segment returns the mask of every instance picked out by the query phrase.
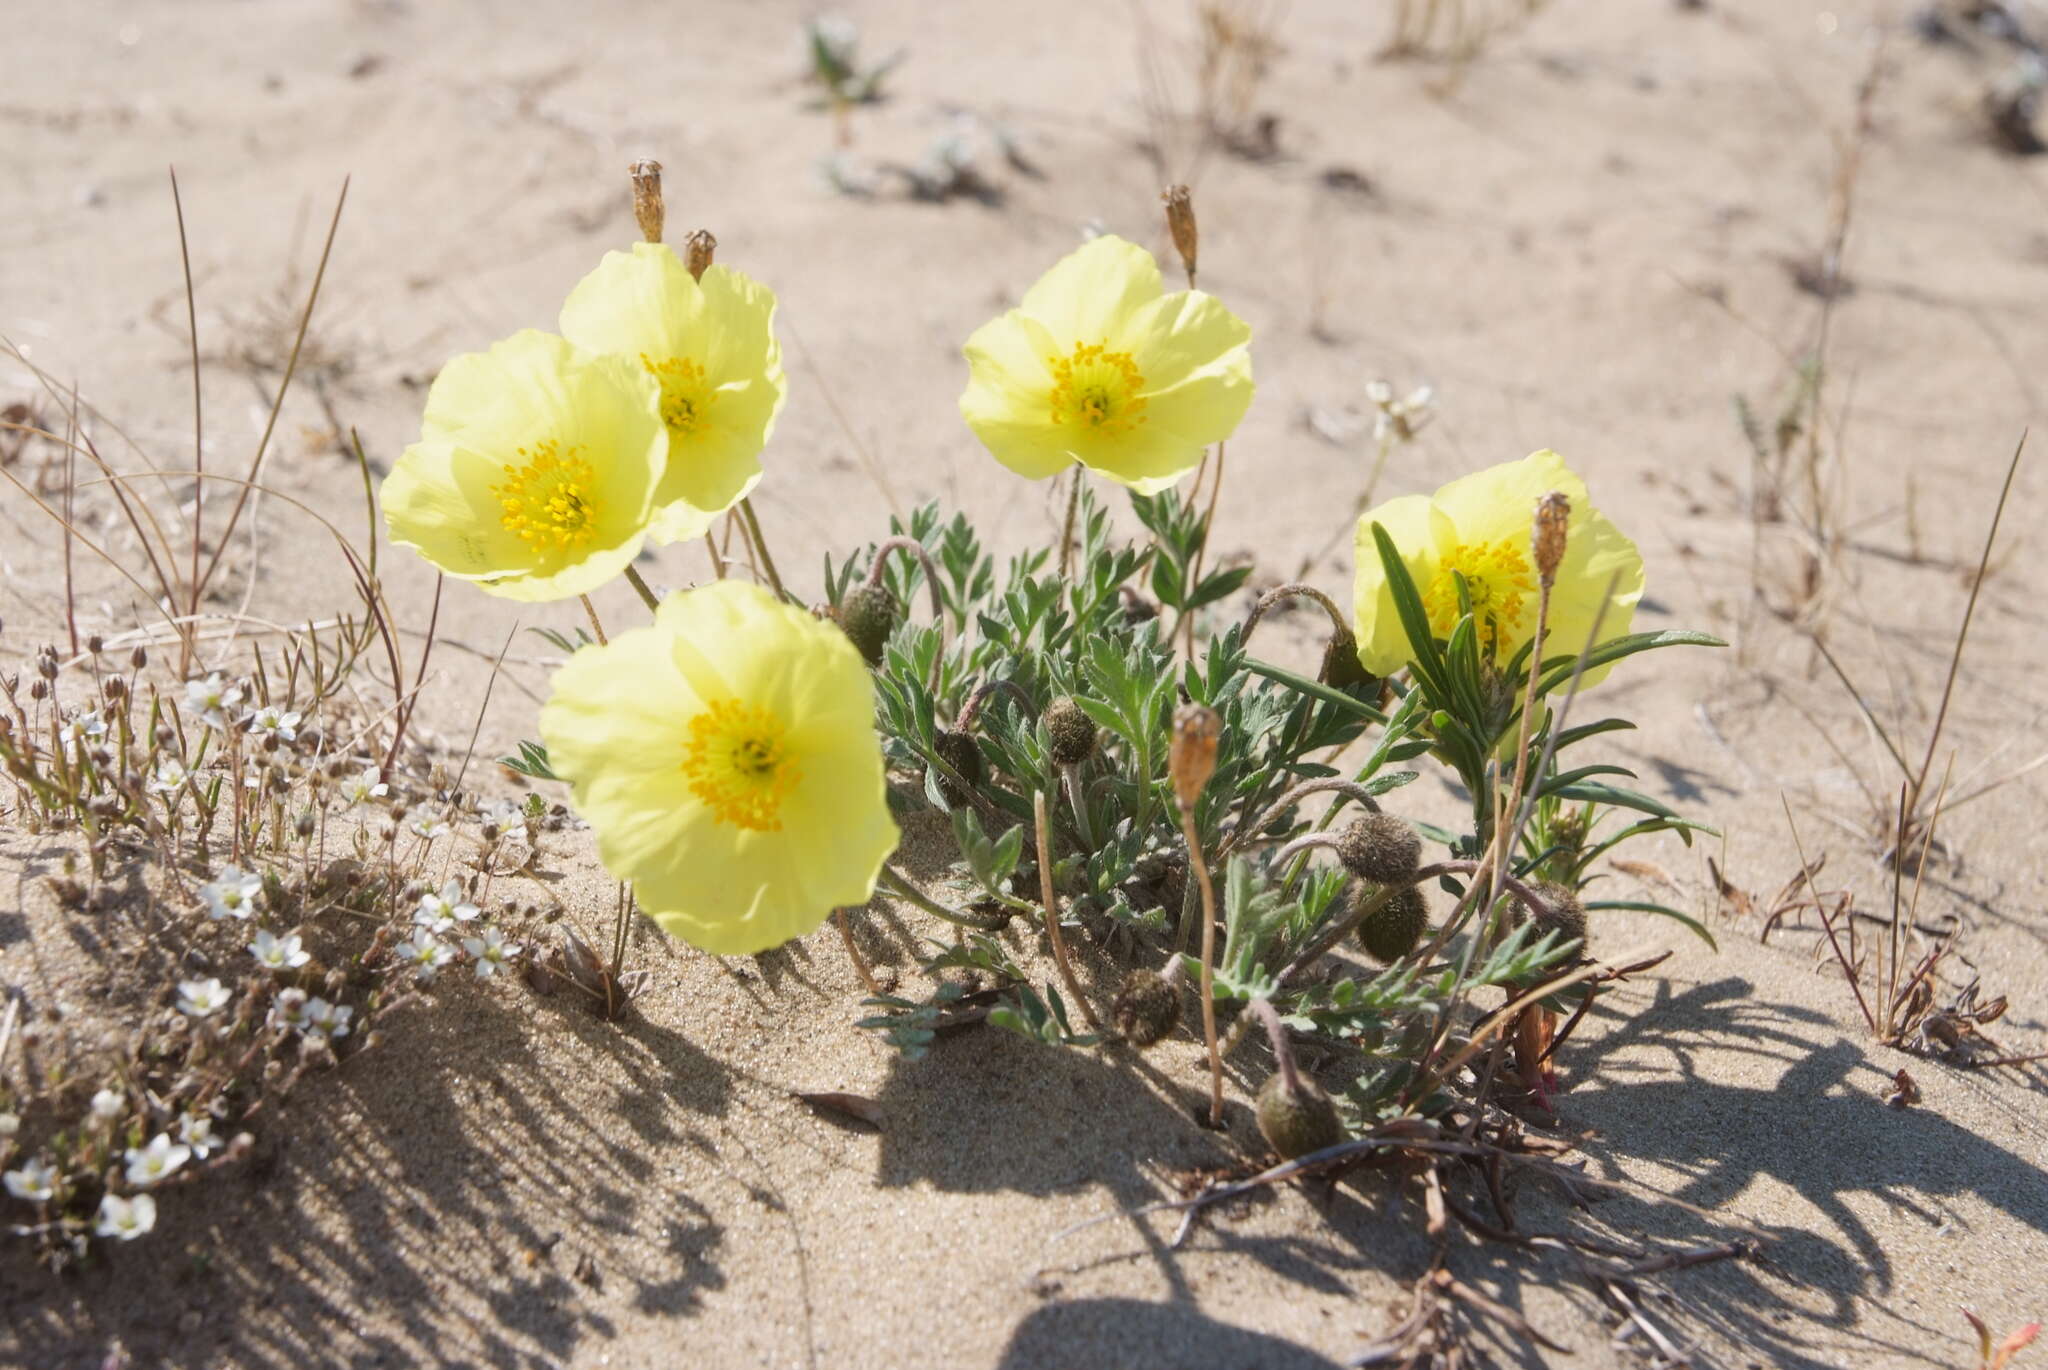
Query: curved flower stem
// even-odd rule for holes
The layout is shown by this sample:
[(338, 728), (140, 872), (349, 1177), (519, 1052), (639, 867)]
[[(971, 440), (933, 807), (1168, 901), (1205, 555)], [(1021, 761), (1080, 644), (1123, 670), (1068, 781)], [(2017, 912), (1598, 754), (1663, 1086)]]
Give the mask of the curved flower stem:
[(725, 580), (727, 573), (726, 564), (718, 548), (714, 529), (706, 532), (704, 540), (714, 574), (714, 580)]
[[(1207, 551), (1224, 476), (1227, 442), (1219, 441), (1216, 447), (1214, 473), (1211, 482), (1208, 505), (1202, 517), (1200, 540), (1196, 547), (1189, 587), (1191, 593), (1201, 582)], [(1195, 657), (1193, 610), (1184, 609), (1181, 614), (1185, 649), (1190, 660)]]
[(1336, 837), (1326, 832), (1311, 832), (1293, 839), (1277, 851), (1272, 858), (1274, 865), (1283, 864), (1294, 857), (1316, 848), (1325, 848), (1335, 851), (1341, 851), (1340, 843)]
[(939, 635), (940, 648), (933, 661), (930, 685), (935, 694), (940, 686), (947, 635), (943, 598), (936, 567), (924, 546), (913, 538), (897, 535), (884, 540), (878, 546), (864, 583), (871, 589), (880, 586), (888, 555), (892, 550), (912, 553), (920, 563), (926, 578), (934, 627)]
[(629, 564), (624, 569), (624, 576), (638, 594), (643, 602), (650, 611), (658, 611), (659, 601), (645, 581), (633, 566)]
[(760, 568), (767, 577), (771, 588), (778, 597), (786, 600), (790, 598), (784, 586), (768, 548), (760, 524), (749, 497), (741, 499), (736, 506), (752, 542)]
[(880, 883), (896, 896), (928, 913), (959, 926), (986, 932), (998, 932), (1007, 926), (1010, 920), (1008, 915), (979, 915), (950, 908), (933, 900), (916, 889), (909, 879), (889, 865), (882, 866)]
[(586, 613), (595, 634), (596, 639), (599, 645), (608, 645), (608, 640), (593, 604), (588, 595), (582, 595), (578, 597)]
[[(1390, 899), (1398, 887), (1384, 885), (1368, 898), (1360, 900), (1355, 908), (1315, 940), (1281, 970), (1276, 978), (1276, 986), (1285, 984), (1335, 946), (1361, 923)], [(1450, 860), (1419, 868), (1408, 885), (1418, 885), (1447, 874), (1481, 875), (1487, 872), (1487, 862), (1472, 860)], [(1546, 902), (1518, 878), (1502, 873), (1501, 884), (1520, 898), (1538, 918), (1548, 918), (1550, 911)]]
[(1300, 582), (1293, 582), (1273, 588), (1261, 596), (1245, 621), (1240, 644), (1248, 644), (1254, 632), (1266, 613), (1283, 599), (1298, 597), (1310, 598), (1323, 608), (1338, 634), (1351, 632), (1351, 626), (1331, 597), (1316, 587)]
[(1243, 841), (1251, 840), (1268, 824), (1276, 819), (1287, 809), (1312, 794), (1323, 792), (1337, 792), (1357, 801), (1369, 812), (1379, 812), (1379, 806), (1371, 790), (1358, 782), (1338, 777), (1321, 777), (1299, 783), (1284, 793), (1252, 824), (1238, 828), (1219, 847), (1219, 859), (1227, 855)]
[(844, 907), (835, 907), (832, 916), (850, 959), (864, 985), (872, 995), (880, 996), (883, 992), (864, 956), (859, 949), (847, 923)]
[(1038, 789), (1033, 797), (1037, 852), (1046, 925), (1056, 965), (1070, 994), (1077, 1002), (1090, 1028), (1099, 1031), (1102, 1025), (1084, 993), (1072, 969), (1060, 924), (1060, 915), (1054, 883), (1050, 846), (1050, 828), (1045, 792)]
[(1265, 1029), (1283, 1081), (1283, 1086), (1290, 1098), (1298, 1098), (1301, 1092), (1298, 1069), (1287, 1031), (1275, 1007), (1267, 998), (1259, 997), (1251, 1001), (1250, 1010), (1245, 1019), (1256, 1017)]
[(1222, 1059), (1217, 1036), (1213, 995), (1216, 915), (1214, 888), (1195, 825), (1192, 805), (1183, 805), (1180, 812), (1189, 865), (1197, 876), (1202, 899), (1203, 919), (1200, 989), (1204, 1035), (1209, 1060), (1211, 1080), (1210, 1125), (1219, 1128), (1223, 1122)]
[(972, 731), (980, 710), (986, 699), (999, 690), (1007, 691), (1017, 702), (1021, 710), (1028, 715), (1034, 707), (1028, 695), (1010, 679), (998, 678), (986, 681), (975, 689), (955, 720), (955, 726), (962, 731)]

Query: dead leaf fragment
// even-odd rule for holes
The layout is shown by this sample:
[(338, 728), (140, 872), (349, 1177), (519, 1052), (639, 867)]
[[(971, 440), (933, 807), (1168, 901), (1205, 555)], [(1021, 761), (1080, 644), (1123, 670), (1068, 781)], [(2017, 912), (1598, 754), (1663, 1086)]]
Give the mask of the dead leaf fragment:
[(837, 1114), (880, 1130), (883, 1126), (884, 1117), (881, 1107), (876, 1101), (863, 1096), (844, 1092), (815, 1092), (795, 1091), (794, 1096), (817, 1109)]

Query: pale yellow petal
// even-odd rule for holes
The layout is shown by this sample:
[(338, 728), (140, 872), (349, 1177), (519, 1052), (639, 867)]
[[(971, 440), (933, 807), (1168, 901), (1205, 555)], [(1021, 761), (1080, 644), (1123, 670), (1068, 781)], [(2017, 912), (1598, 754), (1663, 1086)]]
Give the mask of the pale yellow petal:
[(1354, 629), (1363, 666), (1374, 675), (1390, 675), (1413, 660), (1413, 651), (1389, 587), (1372, 528), (1376, 522), (1384, 528), (1401, 555), (1402, 562), (1418, 585), (1426, 586), (1435, 573), (1443, 547), (1455, 536), (1449, 520), (1427, 495), (1406, 495), (1384, 503), (1360, 518), (1355, 539)]
[(1076, 342), (1098, 343), (1118, 336), (1124, 321), (1163, 293), (1159, 266), (1148, 251), (1114, 235), (1104, 235), (1081, 246), (1052, 267), (1026, 293), (1019, 305), (1022, 312), (1044, 325), (1065, 353)]
[(1053, 382), (1045, 360), (1057, 350), (1043, 326), (1018, 311), (1011, 311), (976, 330), (964, 348), (970, 371), (969, 383), (959, 402), (964, 420), (997, 460), (1027, 478), (1042, 479), (1066, 469), (1076, 458), (1071, 449), (1072, 430), (1053, 423), (1049, 396)]

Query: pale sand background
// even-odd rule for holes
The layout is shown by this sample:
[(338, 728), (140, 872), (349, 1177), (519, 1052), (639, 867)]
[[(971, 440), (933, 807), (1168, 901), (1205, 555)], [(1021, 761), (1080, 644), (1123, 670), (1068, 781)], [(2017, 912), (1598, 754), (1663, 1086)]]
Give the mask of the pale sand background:
[[(911, 46), (888, 103), (856, 114), (856, 157), (913, 161), (962, 106), (1005, 120), (1044, 177), (1007, 172), (1001, 207), (839, 198), (815, 174), (832, 134), (794, 85), (799, 5), (594, 5), (516, 21), (497, 6), (146, 4), (19, 7), (0, 110), (0, 326), (170, 468), (190, 463), (189, 385), (166, 162), (179, 166), (200, 294), (211, 467), (246, 463), (274, 377), (237, 368), (239, 350), (277, 356), (342, 175), (355, 176), (314, 333), (331, 410), (386, 464), (415, 430), (423, 382), (448, 355), (551, 317), (596, 254), (632, 238), (622, 166), (639, 154), (667, 162), (673, 232), (701, 223), (781, 296), (792, 393), (757, 503), (786, 567), (812, 582), (821, 553), (878, 535), (892, 500), (965, 506), (1001, 547), (1051, 532), (1050, 495), (1001, 474), (956, 421), (960, 340), (1096, 222), (1161, 247), (1133, 16), (1149, 13), (1159, 62), (1188, 89), (1181, 9), (1051, 2), (1027, 6), (876, 4), (855, 8), (872, 51)], [(162, 1233), (63, 1285), (1, 1263), (7, 1363), (235, 1365), (1330, 1366), (1382, 1328), (1424, 1256), (1414, 1195), (1368, 1179), (1323, 1211), (1288, 1191), (1163, 1250), (1171, 1221), (1107, 1224), (1046, 1245), (1066, 1225), (1164, 1193), (1167, 1170), (1255, 1145), (1241, 1105), (1227, 1142), (1188, 1123), (1198, 1052), (1054, 1054), (990, 1032), (951, 1040), (911, 1067), (850, 1026), (859, 995), (828, 933), (743, 970), (646, 939), (656, 987), (623, 1029), (519, 992), (455, 986), (386, 1052), (305, 1089), (246, 1177), (166, 1198)], [(1705, 11), (1580, 0), (1493, 47), (1447, 95), (1438, 68), (1374, 64), (1379, 8), (1295, 2), (1259, 108), (1279, 116), (1279, 161), (1208, 157), (1197, 170), (1205, 283), (1253, 323), (1260, 395), (1237, 441), (1219, 544), (1284, 575), (1334, 528), (1364, 480), (1367, 442), (1326, 443), (1302, 414), (1360, 405), (1369, 377), (1438, 384), (1444, 418), (1388, 468), (1390, 495), (1547, 445), (1565, 451), (1652, 563), (1644, 623), (1720, 630), (1741, 649), (1647, 659), (1597, 696), (1644, 725), (1609, 748), (1655, 792), (1726, 828), (1723, 868), (1765, 896), (1795, 869), (1778, 796), (1870, 908), (1884, 907), (1850, 763), (1882, 793), (1889, 765), (1796, 634), (1750, 609), (1749, 465), (1729, 397), (1746, 393), (1768, 420), (1819, 307), (1791, 278), (1824, 237), (1834, 132), (1847, 128), (1877, 6), (1839, 5), (1832, 35), (1808, 5), (1718, 0)], [(1767, 1261), (1678, 1274), (1665, 1318), (1702, 1341), (1698, 1365), (1963, 1365), (1961, 1301), (2003, 1328), (2048, 1311), (2048, 1139), (2039, 1086), (1870, 1049), (1844, 986), (1813, 968), (1811, 930), (1755, 945), (1755, 926), (1714, 913), (1718, 957), (1666, 923), (1601, 923), (1601, 946), (1676, 945), (1664, 972), (1618, 995), (1564, 1057), (1566, 1122), (1590, 1132), (1591, 1166), (1781, 1234)], [(1899, 38), (1877, 103), (1833, 339), (1834, 409), (1850, 400), (1843, 514), (1857, 530), (1828, 615), (1830, 639), (1883, 713), (1923, 740), (1997, 481), (2020, 429), (2048, 417), (2048, 166), (1989, 150), (1970, 114), (1991, 65)], [(1930, 875), (1921, 921), (1965, 920), (1964, 953), (2015, 1006), (1998, 1031), (2017, 1049), (2048, 1049), (2047, 772), (2035, 771), (1943, 820), (1962, 861)], [(2043, 750), (2042, 465), (2023, 468), (1950, 723), (1964, 793)], [(0, 976), (38, 1002), (91, 1000), (107, 981), (37, 880), (56, 852), (11, 842)], [(1599, 1365), (1616, 1359), (1596, 1298), (1560, 1270), (1493, 1247), (1459, 1254), (1454, 1269)], [(426, 727), (460, 751), (486, 664), (513, 622), (570, 622), (450, 590)], [(347, 602), (340, 560), (275, 500), (262, 507), (253, 610), (281, 620), (330, 613)], [(14, 495), (0, 501), (9, 656), (54, 633), (63, 606), (53, 527)], [(294, 394), (265, 479), (355, 529), (360, 497), (311, 384)], [(527, 733), (546, 670), (527, 636), (484, 724), (487, 749)], [(119, 632), (151, 619), (117, 578), (81, 562), (81, 630)], [(888, 1111), (880, 1136), (825, 1122), (783, 1095), (791, 1087), (865, 1091)], [(1680, 1242), (1728, 1232), (1623, 1198), (1577, 1220)], [(1645, 845), (1683, 889), (1646, 892), (1711, 909), (1701, 852)], [(430, 578), (394, 558), (400, 608), (423, 627)], [(671, 548), (649, 574), (672, 586), (703, 575), (700, 552)], [(924, 926), (882, 910), (874, 934), (900, 959)], [(1879, 1102), (1901, 1064), (1927, 1094), (1911, 1113)], [(599, 922), (610, 895), (575, 853), (582, 906)], [(1310, 577), (1345, 597), (1344, 547)], [(1185, 131), (1165, 130), (1172, 172), (1187, 175)], [(1327, 183), (1340, 166), (1368, 178), (1366, 194)], [(238, 548), (227, 609), (253, 564)]]

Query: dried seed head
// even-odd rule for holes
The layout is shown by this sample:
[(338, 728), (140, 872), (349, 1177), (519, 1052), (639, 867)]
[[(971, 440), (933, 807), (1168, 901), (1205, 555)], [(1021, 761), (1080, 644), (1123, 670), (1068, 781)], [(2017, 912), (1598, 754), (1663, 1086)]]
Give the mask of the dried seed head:
[(1256, 1100), (1256, 1120), (1261, 1133), (1282, 1159), (1291, 1160), (1337, 1144), (1345, 1137), (1334, 1103), (1325, 1091), (1306, 1077), (1299, 1078), (1297, 1090), (1288, 1091), (1284, 1074), (1276, 1073), (1260, 1088)]
[(1371, 683), (1374, 678), (1364, 667), (1359, 655), (1358, 643), (1354, 633), (1347, 628), (1334, 632), (1326, 647), (1320, 674), (1321, 682), (1338, 689), (1347, 689)]
[(101, 655), (104, 645), (103, 638), (97, 634), (88, 635), (86, 642), (87, 652), (94, 657)]
[(1218, 713), (1204, 706), (1190, 703), (1179, 708), (1174, 714), (1169, 759), (1169, 771), (1178, 804), (1184, 811), (1191, 811), (1215, 769), (1222, 722)]
[(316, 827), (316, 821), (313, 813), (308, 812), (298, 815), (294, 822), (294, 830), (297, 836), (302, 839), (308, 839), (314, 834)]
[[(1534, 921), (1540, 934), (1561, 933), (1564, 940), (1580, 942), (1582, 953), (1589, 926), (1584, 905), (1575, 892), (1555, 882), (1538, 882), (1530, 888), (1545, 906), (1542, 911), (1534, 913)], [(1532, 911), (1526, 901), (1518, 897), (1514, 900), (1514, 914), (1516, 922), (1531, 916)]]
[(644, 240), (655, 243), (662, 242), (665, 217), (661, 180), (662, 165), (654, 159), (638, 159), (629, 166), (629, 174), (632, 183), (634, 214)]
[(698, 229), (692, 231), (685, 239), (685, 264), (693, 278), (701, 280), (703, 273), (714, 262), (717, 240), (709, 230)]
[(1376, 812), (1362, 815), (1343, 828), (1336, 837), (1338, 855), (1347, 869), (1361, 879), (1382, 885), (1404, 885), (1411, 882), (1419, 865), (1422, 848), (1420, 834), (1405, 820), (1390, 813)]
[(1128, 1041), (1141, 1048), (1155, 1044), (1173, 1031), (1180, 1021), (1182, 1010), (1181, 994), (1162, 975), (1146, 969), (1135, 969), (1127, 976), (1111, 1007), (1111, 1016), (1120, 1034)]
[(48, 683), (43, 679), (39, 678), (31, 682), (30, 691), (31, 700), (40, 701), (48, 695)]
[(118, 701), (127, 694), (127, 683), (122, 676), (116, 674), (106, 677), (103, 686), (104, 691), (108, 699)]
[[(1358, 938), (1367, 953), (1382, 964), (1392, 964), (1411, 953), (1420, 941), (1428, 926), (1427, 898), (1419, 888), (1411, 885), (1401, 888), (1380, 908), (1361, 922), (1358, 929)], [(1361, 887), (1354, 897), (1369, 897), (1370, 890)]]
[(1096, 744), (1099, 729), (1094, 719), (1070, 696), (1059, 696), (1045, 708), (1041, 719), (1047, 730), (1051, 759), (1063, 766), (1079, 765), (1091, 755)]
[(837, 611), (840, 626), (859, 651), (864, 661), (872, 667), (880, 664), (886, 642), (902, 619), (902, 609), (893, 594), (884, 586), (863, 583), (853, 586), (843, 597)]
[(1162, 194), (1169, 230), (1176, 249), (1182, 261), (1191, 286), (1196, 276), (1198, 252), (1198, 229), (1189, 189), (1184, 183), (1168, 186)]
[(46, 650), (45, 654), (38, 655), (36, 662), (36, 668), (39, 676), (46, 681), (54, 680), (59, 672), (59, 664), (55, 654)]
[(1536, 506), (1532, 534), (1532, 549), (1540, 581), (1545, 587), (1553, 584), (1567, 548), (1570, 501), (1562, 492), (1552, 491), (1540, 497)]
[(936, 753), (967, 783), (965, 788), (951, 776), (942, 771), (937, 773), (937, 787), (949, 808), (967, 807), (972, 801), (972, 791), (979, 788), (986, 778), (986, 768), (979, 748), (972, 734), (962, 730), (944, 729), (937, 733), (934, 742)]
[(130, 663), (133, 670), (140, 673), (147, 665), (148, 655), (144, 647), (136, 646), (130, 654)]

